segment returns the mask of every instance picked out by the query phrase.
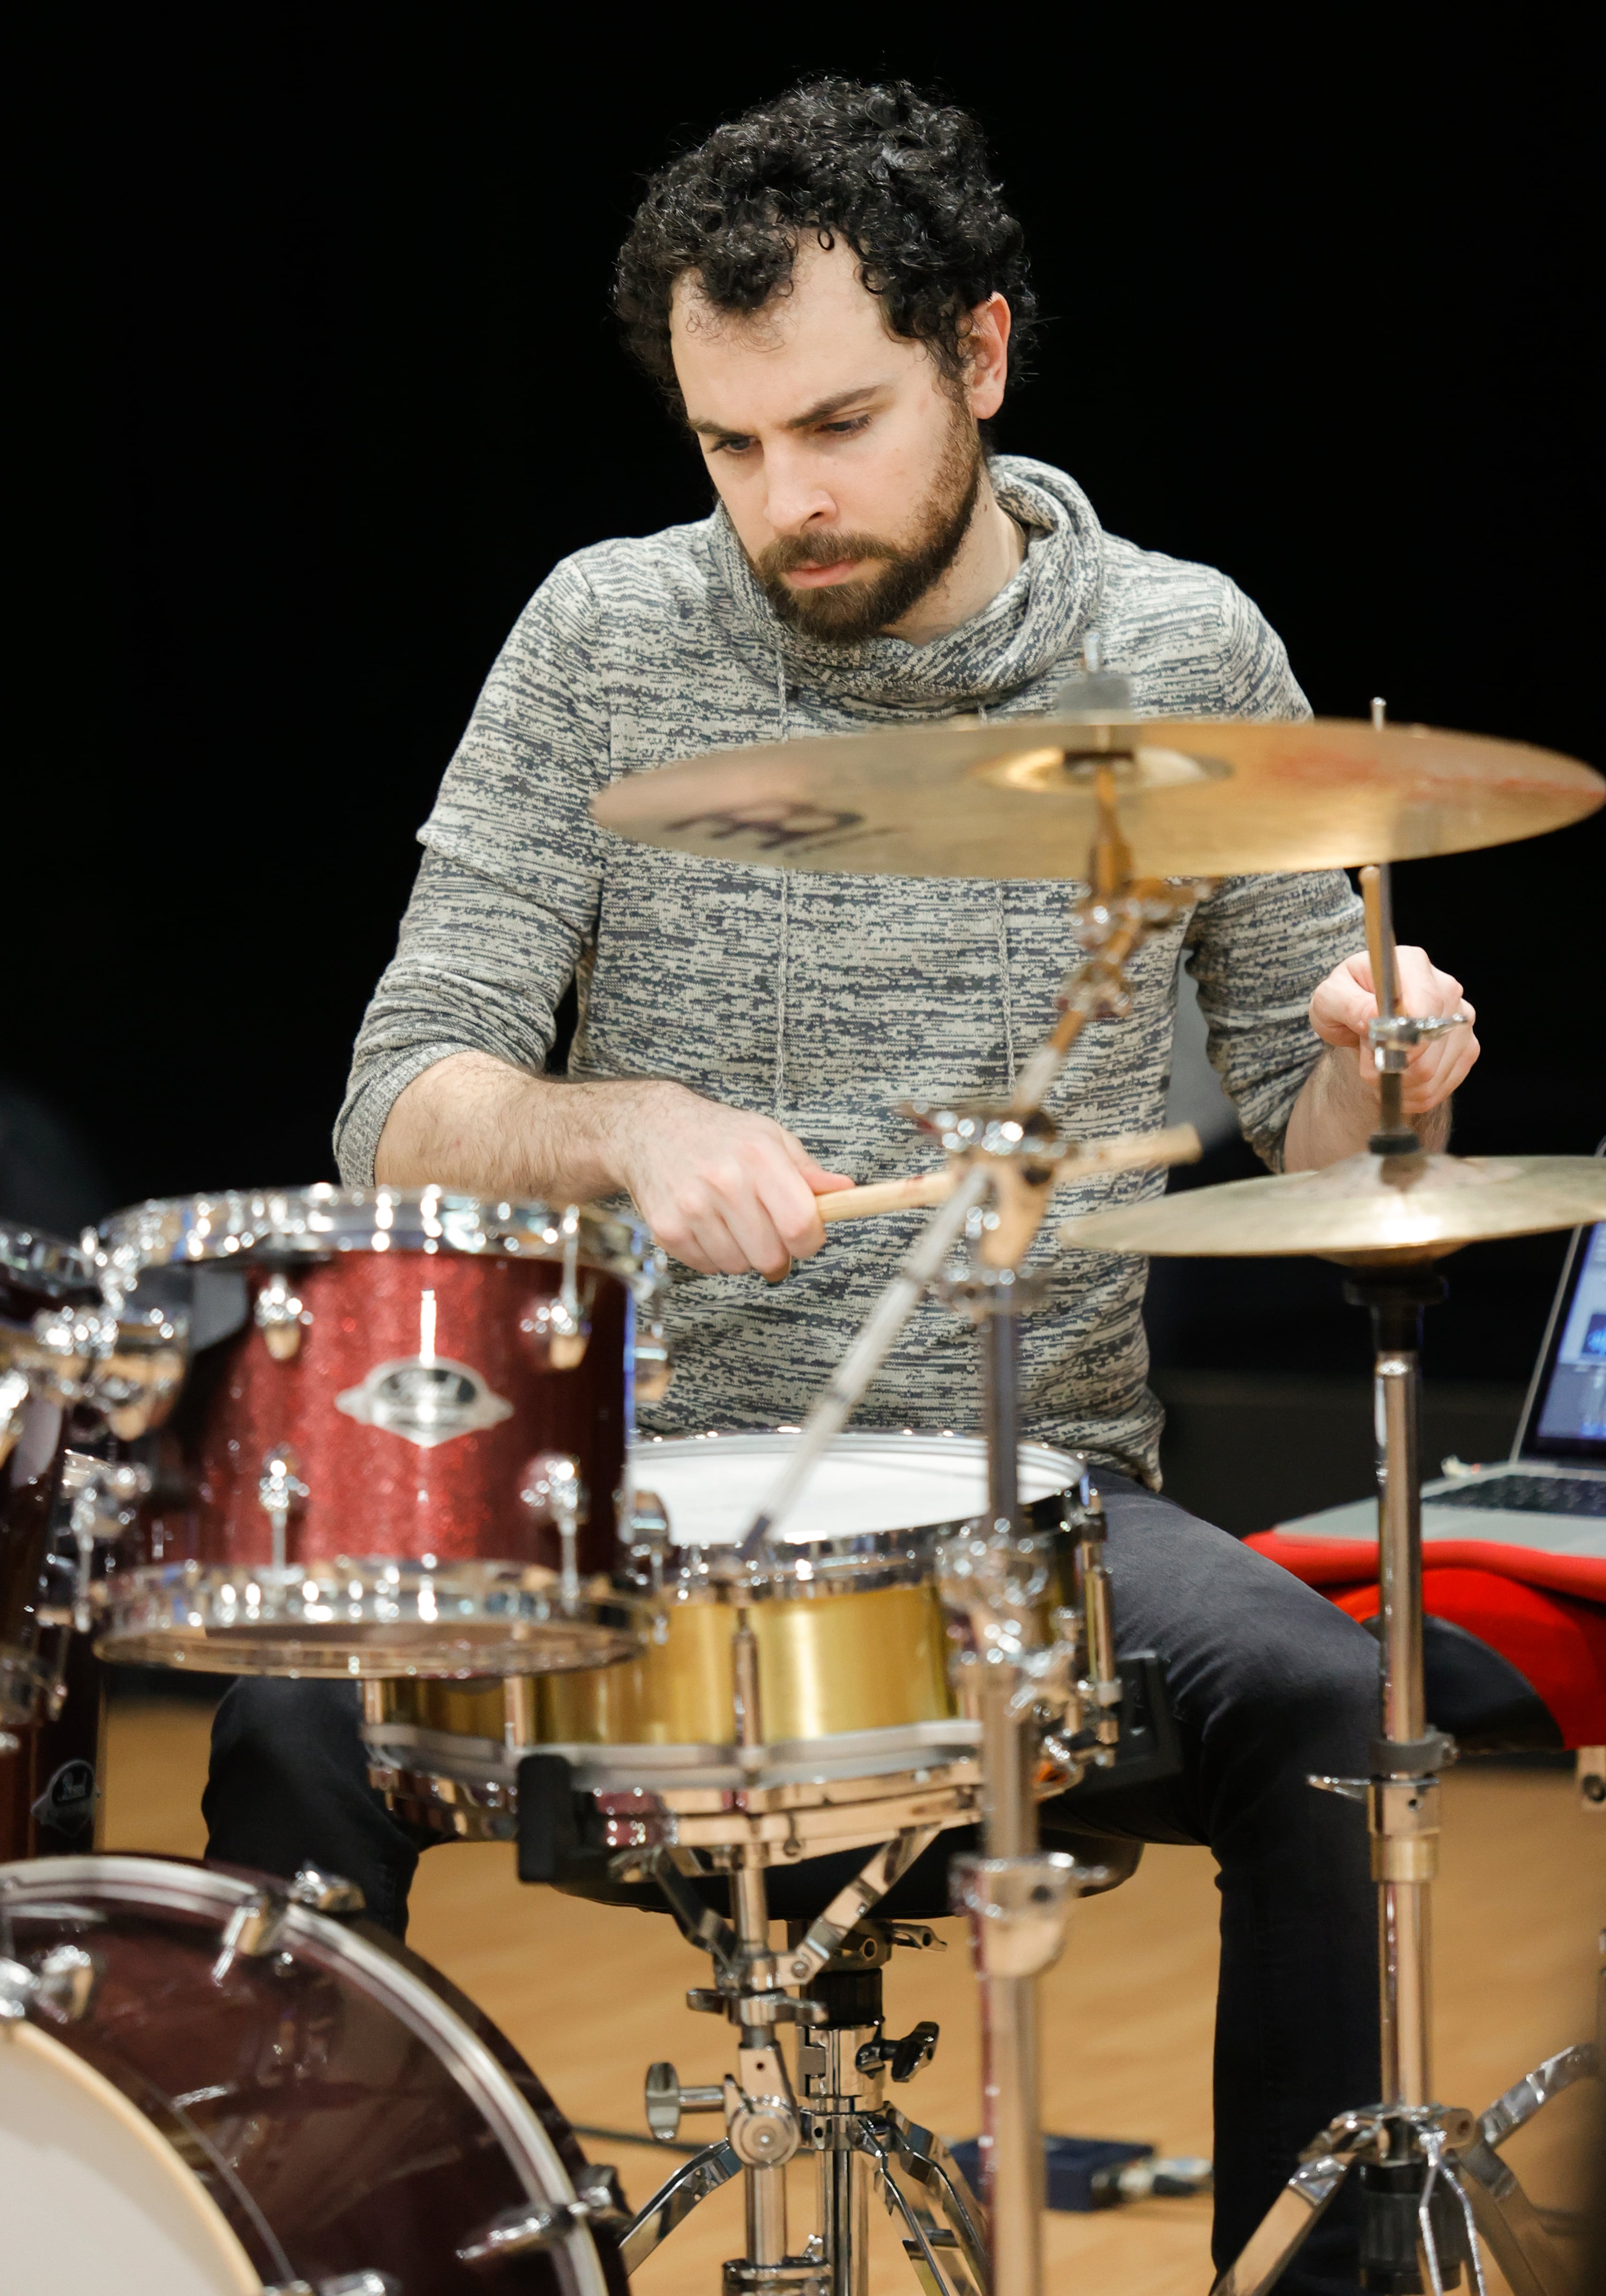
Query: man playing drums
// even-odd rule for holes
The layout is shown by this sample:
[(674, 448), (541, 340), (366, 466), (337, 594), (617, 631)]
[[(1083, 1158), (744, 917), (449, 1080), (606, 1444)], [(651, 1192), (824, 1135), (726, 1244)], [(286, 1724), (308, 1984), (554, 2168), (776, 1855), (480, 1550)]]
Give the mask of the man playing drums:
[[(674, 1259), (672, 1388), (643, 1422), (663, 1434), (798, 1421), (905, 1250), (914, 1216), (859, 1224), (826, 1243), (815, 1195), (913, 1171), (930, 1155), (896, 1109), (905, 1098), (999, 1095), (1050, 1025), (1069, 948), (1066, 883), (785, 873), (629, 845), (594, 825), (587, 805), (612, 779), (710, 748), (975, 714), (1045, 711), (1095, 631), (1143, 713), (1287, 718), (1308, 714), (1275, 633), (1225, 577), (1106, 536), (1083, 491), (1060, 470), (991, 452), (984, 433), (1035, 317), (1020, 226), (1001, 202), (975, 123), (909, 92), (831, 81), (802, 88), (720, 130), (653, 180), (620, 256), (614, 299), (631, 345), (701, 448), (717, 500), (704, 521), (579, 552), (542, 584), (496, 662), (422, 837), (426, 852), (398, 945), (365, 1017), (336, 1136), (343, 1179), (562, 1202), (628, 1194)], [(1363, 1830), (1347, 1804), (1307, 1790), (1307, 1773), (1357, 1774), (1375, 1724), (1377, 1653), (1362, 1629), (1286, 1572), (1157, 1496), (1160, 1408), (1146, 1388), (1141, 1262), (1060, 1252), (1038, 1238), (1050, 1301), (1021, 1326), (1024, 1431), (1091, 1456), (1105, 1501), (1120, 1641), (1160, 1653), (1185, 1752), (1179, 1777), (1099, 1799), (1100, 1830), (1209, 1845), (1220, 1866), (1223, 1954), (1217, 2056), (1217, 2257), (1235, 2255), (1313, 2128), (1377, 2086), (1373, 1912)], [(1228, 880), (1135, 959), (1130, 1015), (1084, 1033), (1049, 1102), (1076, 1136), (1139, 1132), (1162, 1120), (1180, 955), (1196, 980), (1216, 1063), (1254, 1147), (1274, 1169), (1324, 1166), (1364, 1146), (1377, 1108), (1364, 1029), (1374, 1010), (1358, 906), (1341, 872)], [(379, 1915), (400, 1925), (415, 1848), (368, 1792), (348, 1688), (257, 1680), (232, 1691), (220, 1717), (208, 1803), (214, 1855), (278, 1869), (307, 1855), (362, 1881)], [(974, 1430), (980, 1410), (969, 1328), (934, 1301), (914, 1315), (857, 1414), (864, 1426)], [(1464, 1029), (1413, 1054), (1405, 1106), (1430, 1145), (1446, 1139), (1450, 1095), (1478, 1054)], [(1354, 2226), (1336, 2210), (1306, 2245), (1286, 2284), (1305, 2291), (1355, 2285)], [(1399, 958), (1405, 1009), (1439, 1013), (1463, 1002), (1460, 984), (1407, 948)], [(579, 1011), (566, 1078), (545, 1074), (560, 998), (575, 984)], [(1085, 1185), (1076, 1211), (1156, 1184), (1133, 1176)]]

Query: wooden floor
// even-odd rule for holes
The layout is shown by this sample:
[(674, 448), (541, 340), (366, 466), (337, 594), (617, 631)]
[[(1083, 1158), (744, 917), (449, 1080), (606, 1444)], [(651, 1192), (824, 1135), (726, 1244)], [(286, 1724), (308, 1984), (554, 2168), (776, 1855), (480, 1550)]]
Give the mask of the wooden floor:
[[(641, 2129), (641, 2079), (650, 2060), (671, 2058), (687, 2081), (716, 2081), (733, 2062), (726, 2027), (684, 2008), (684, 1991), (707, 1967), (662, 1917), (593, 1906), (516, 1883), (511, 1849), (450, 1844), (426, 1856), (414, 1889), (410, 1942), (459, 1983), (515, 2041), (574, 2122)], [(1545, 2054), (1593, 2031), (1596, 1936), (1606, 1915), (1606, 1817), (1583, 1816), (1569, 1779), (1553, 1773), (1467, 1768), (1446, 1781), (1442, 1879), (1436, 1903), (1439, 2093), (1477, 2110)], [(1173, 2154), (1210, 2152), (1209, 2050), (1217, 1950), (1213, 1866), (1204, 1851), (1158, 1847), (1123, 1889), (1077, 1908), (1065, 1958), (1045, 1982), (1045, 2122), (1055, 2131), (1147, 2140)], [(1208, 2202), (1188, 2200), (1046, 2220), (1050, 2287), (1101, 2296), (1200, 2296), (1209, 2283)], [(193, 1856), (204, 1847), (197, 1804), (204, 1776), (208, 1714), (197, 1705), (139, 1702), (113, 1708), (106, 1845)], [(949, 1923), (946, 1953), (897, 1956), (887, 1979), (890, 2030), (934, 2016), (943, 2028), (937, 2060), (904, 2095), (914, 2116), (954, 2136), (975, 2133), (978, 2070), (976, 2016), (962, 1931)], [(643, 2296), (714, 2296), (720, 2259), (741, 2250), (740, 2200), (733, 2185), (705, 2204), (635, 2276)], [(1511, 2144), (1508, 2155), (1539, 2202), (1565, 2206), (1580, 2187), (1590, 2097), (1584, 2087), (1561, 2098)], [(588, 2142), (590, 2154), (616, 2161), (633, 2206), (643, 2202), (671, 2163), (655, 2149)], [(914, 2281), (880, 2211), (873, 2219), (873, 2296), (914, 2296)], [(813, 2226), (809, 2178), (799, 2168), (793, 2204), (794, 2247)]]

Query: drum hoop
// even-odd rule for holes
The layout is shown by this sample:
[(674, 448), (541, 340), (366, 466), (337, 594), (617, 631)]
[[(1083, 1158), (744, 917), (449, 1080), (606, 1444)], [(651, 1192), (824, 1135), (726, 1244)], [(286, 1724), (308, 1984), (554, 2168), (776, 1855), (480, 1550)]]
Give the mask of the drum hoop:
[[(292, 1902), (287, 1906), (283, 1935), (287, 1946), (299, 1934), (316, 1942), (326, 1956), (362, 1983), (435, 2054), (499, 2137), (532, 2202), (573, 2202), (576, 2191), (549, 2132), (484, 2043), (429, 1986), (369, 1938)], [(235, 1875), (156, 1859), (112, 1856), (51, 1858), (42, 1874), (38, 1863), (0, 1866), (0, 1889), (12, 1915), (27, 1912), (30, 1880), (42, 1898), (53, 1904), (78, 1892), (122, 1904), (222, 1917), (258, 1895), (260, 1884)], [(578, 2223), (563, 2243), (578, 2284), (575, 2296), (610, 2296), (595, 2243)]]
[[(791, 1538), (783, 1529), (774, 1546), (787, 1561), (776, 1570), (737, 1563), (734, 1541), (669, 1540), (663, 1583), (678, 1599), (718, 1598), (734, 1579), (760, 1600), (776, 1589), (801, 1597), (874, 1590), (878, 1585), (918, 1584), (930, 1577), (940, 1545), (983, 1521), (980, 1511), (966, 1515), (816, 1538)], [(651, 1489), (653, 1461), (672, 1450), (676, 1457), (717, 1456), (783, 1459), (793, 1439), (791, 1430), (747, 1431), (637, 1440), (628, 1462), (633, 1487)], [(827, 1457), (864, 1457), (907, 1447), (925, 1457), (952, 1456), (984, 1465), (987, 1449), (983, 1439), (914, 1431), (879, 1431), (856, 1429), (838, 1435)], [(1020, 1463), (1050, 1466), (1064, 1480), (1023, 1509), (1036, 1529), (1048, 1530), (1064, 1523), (1088, 1466), (1085, 1456), (1042, 1444), (1022, 1444)], [(651, 1588), (647, 1572), (620, 1574), (635, 1595)]]
[[(102, 1224), (97, 1264), (129, 1284), (145, 1268), (217, 1261), (229, 1263), (324, 1260), (361, 1251), (439, 1253), (541, 1261), (563, 1259), (565, 1208), (495, 1201), (437, 1188), (355, 1190), (317, 1184), (307, 1187), (229, 1191), (171, 1200), (153, 1199), (113, 1213)], [(635, 1290), (657, 1274), (656, 1259), (645, 1231), (637, 1223), (589, 1205), (578, 1208), (577, 1257), (579, 1264), (612, 1275)]]
[(98, 1292), (94, 1266), (87, 1252), (70, 1242), (42, 1231), (0, 1222), (0, 1277), (10, 1277), (23, 1290), (33, 1289), (46, 1297), (64, 1296), (70, 1292)]

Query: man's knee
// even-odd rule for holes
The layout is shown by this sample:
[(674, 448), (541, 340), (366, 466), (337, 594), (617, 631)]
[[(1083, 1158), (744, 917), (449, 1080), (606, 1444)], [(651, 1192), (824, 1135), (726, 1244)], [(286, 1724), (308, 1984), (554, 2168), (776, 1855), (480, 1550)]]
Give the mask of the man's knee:
[(356, 1759), (360, 1752), (360, 1711), (356, 1687), (348, 1682), (242, 1677), (227, 1689), (215, 1716), (212, 1736), (214, 1754), (259, 1760), (273, 1767), (299, 1767), (309, 1759)]
[(1283, 1615), (1274, 1642), (1259, 1650), (1242, 1671), (1233, 1703), (1240, 1716), (1274, 1742), (1281, 1739), (1292, 1757), (1315, 1745), (1344, 1750), (1346, 1759), (1359, 1759), (1378, 1726), (1380, 1685), (1378, 1648), (1372, 1637), (1346, 1613), (1301, 1587), (1307, 1598), (1296, 1620)]

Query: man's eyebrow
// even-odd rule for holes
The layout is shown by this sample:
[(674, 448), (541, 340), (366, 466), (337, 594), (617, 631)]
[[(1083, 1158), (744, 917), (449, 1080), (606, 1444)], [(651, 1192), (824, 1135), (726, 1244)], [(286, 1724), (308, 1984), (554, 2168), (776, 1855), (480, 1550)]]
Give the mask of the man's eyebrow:
[[(878, 381), (857, 385), (829, 396), (788, 420), (782, 427), (790, 432), (803, 430), (837, 415), (845, 408), (871, 398), (887, 388), (886, 383)], [(709, 419), (687, 415), (687, 428), (699, 436), (725, 439), (750, 435)]]

